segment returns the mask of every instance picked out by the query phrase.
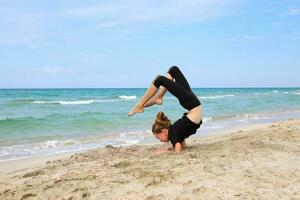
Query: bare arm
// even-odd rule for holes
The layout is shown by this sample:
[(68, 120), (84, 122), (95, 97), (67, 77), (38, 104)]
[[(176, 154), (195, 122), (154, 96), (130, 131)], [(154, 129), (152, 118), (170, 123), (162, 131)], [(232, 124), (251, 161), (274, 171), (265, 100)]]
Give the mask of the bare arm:
[(187, 146), (185, 140), (181, 143), (181, 144), (184, 150), (188, 147)]
[(183, 143), (178, 143), (180, 142), (176, 143), (174, 149), (176, 153), (180, 152), (184, 150), (184, 148), (182, 144)]

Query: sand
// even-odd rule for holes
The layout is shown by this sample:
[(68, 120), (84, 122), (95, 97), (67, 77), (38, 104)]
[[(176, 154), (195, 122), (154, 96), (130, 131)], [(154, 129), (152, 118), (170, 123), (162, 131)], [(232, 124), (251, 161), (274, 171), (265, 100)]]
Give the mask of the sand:
[[(111, 146), (65, 156), (59, 159), (40, 160), (40, 165), (26, 165), (26, 160), (18, 160), (20, 168), (16, 171), (16, 161), (13, 170), (8, 170), (9, 164), (2, 168), (0, 184), (0, 199), (6, 200), (13, 199), (96, 199), (142, 199), (146, 200), (163, 199), (270, 199), (300, 199), (300, 120), (290, 120), (281, 122), (275, 122), (259, 128), (246, 128), (226, 134), (202, 137), (192, 137), (187, 140), (189, 148), (182, 153), (171, 153), (159, 155), (153, 153), (159, 149), (166, 148), (166, 145), (136, 145), (116, 148)], [(24, 165), (29, 167), (24, 169)]]

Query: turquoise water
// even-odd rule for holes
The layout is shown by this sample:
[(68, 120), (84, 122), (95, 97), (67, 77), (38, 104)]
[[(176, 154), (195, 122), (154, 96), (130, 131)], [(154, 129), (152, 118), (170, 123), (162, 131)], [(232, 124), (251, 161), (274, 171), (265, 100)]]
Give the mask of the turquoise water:
[[(144, 113), (128, 118), (127, 113), (131, 108), (143, 95), (146, 89), (141, 89), (0, 89), (0, 160), (12, 159), (31, 156), (100, 147), (111, 144), (115, 146), (142, 143), (149, 141), (155, 141), (150, 131), (153, 120), (158, 111), (164, 111), (173, 122), (182, 116), (185, 111), (179, 104), (177, 99), (168, 93), (166, 94), (163, 105), (147, 108)], [(300, 117), (300, 88), (245, 88), (221, 89), (215, 88), (209, 89), (193, 88), (194, 92), (202, 102), (204, 114), (204, 123), (197, 133), (199, 135), (234, 126)]]

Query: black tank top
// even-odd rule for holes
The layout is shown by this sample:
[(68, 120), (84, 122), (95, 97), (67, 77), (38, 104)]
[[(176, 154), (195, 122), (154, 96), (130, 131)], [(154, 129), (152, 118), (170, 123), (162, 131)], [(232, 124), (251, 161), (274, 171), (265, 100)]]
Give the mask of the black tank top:
[(202, 123), (202, 119), (199, 124), (197, 124), (193, 122), (186, 116), (187, 114), (188, 113), (184, 113), (181, 119), (178, 119), (174, 124), (169, 126), (168, 133), (169, 140), (172, 144), (174, 148), (175, 146), (175, 144), (179, 142), (180, 143), (182, 142), (191, 135), (195, 134), (197, 130), (200, 126)]

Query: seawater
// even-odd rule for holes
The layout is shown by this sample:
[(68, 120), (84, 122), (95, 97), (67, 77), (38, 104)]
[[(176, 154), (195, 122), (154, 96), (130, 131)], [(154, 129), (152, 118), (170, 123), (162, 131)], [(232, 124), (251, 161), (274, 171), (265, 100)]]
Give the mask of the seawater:
[[(157, 112), (162, 111), (174, 122), (186, 112), (175, 97), (168, 93), (165, 96), (163, 105), (146, 108), (144, 112), (129, 118), (127, 114), (131, 108), (144, 94), (147, 88), (127, 89), (109, 88), (111, 89), (0, 89), (0, 161), (40, 155), (103, 147), (107, 145), (119, 146), (156, 141), (151, 132), (151, 126)], [(262, 123), (277, 120), (282, 120), (300, 117), (300, 88), (193, 88), (194, 93), (198, 96), (203, 106), (204, 122), (196, 135), (204, 135), (215, 131), (240, 125), (245, 125), (255, 123)]]

